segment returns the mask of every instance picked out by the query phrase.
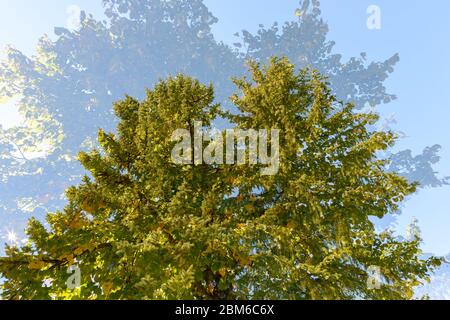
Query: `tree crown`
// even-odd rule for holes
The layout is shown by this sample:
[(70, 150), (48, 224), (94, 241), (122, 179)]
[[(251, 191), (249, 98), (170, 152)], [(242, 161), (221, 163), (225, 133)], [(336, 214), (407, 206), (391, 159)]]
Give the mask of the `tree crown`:
[[(214, 101), (213, 88), (182, 75), (159, 82), (142, 102), (130, 97), (113, 105), (120, 124), (115, 135), (99, 130), (98, 139), (101, 149), (79, 153), (79, 160), (89, 173), (80, 184), (67, 189), (68, 203), (64, 209), (47, 215), (47, 226), (32, 218), (27, 231), (30, 241), (23, 247), (7, 247), (7, 256), (0, 259), (0, 273), (7, 279), (3, 285), (5, 297), (13, 299), (81, 298), (86, 299), (237, 299), (254, 298), (291, 299), (412, 298), (413, 288), (426, 278), (433, 267), (440, 263), (437, 259), (420, 260), (419, 239), (401, 241), (388, 232), (377, 233), (370, 219), (394, 213), (404, 197), (416, 189), (398, 174), (386, 172), (386, 161), (377, 158), (377, 152), (394, 144), (395, 134), (368, 129), (377, 119), (376, 115), (357, 112), (352, 104), (340, 103), (332, 94), (325, 79), (316, 71), (304, 70), (297, 72), (287, 59), (272, 58), (268, 66), (250, 63), (251, 78), (234, 79), (238, 92), (230, 98), (239, 113), (223, 112)], [(176, 165), (169, 160), (175, 142), (170, 138), (175, 129), (192, 130), (194, 121), (201, 121), (207, 130), (219, 116), (224, 116), (238, 129), (280, 129), (280, 169), (275, 175), (259, 176), (257, 166), (240, 166), (200, 164)], [(69, 266), (79, 266), (81, 273), (80, 287), (74, 290), (67, 287)], [(381, 270), (376, 289), (368, 285), (369, 271), (375, 267)]]

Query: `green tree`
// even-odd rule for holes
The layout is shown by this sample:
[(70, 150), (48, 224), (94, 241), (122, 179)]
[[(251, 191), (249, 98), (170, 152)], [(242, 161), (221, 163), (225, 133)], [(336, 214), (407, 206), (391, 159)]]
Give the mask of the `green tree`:
[[(99, 130), (98, 139), (101, 149), (79, 154), (79, 160), (92, 176), (84, 178), (82, 183), (67, 190), (68, 205), (63, 210), (47, 215), (48, 227), (33, 218), (27, 230), (29, 241), (24, 247), (6, 247), (6, 257), (0, 259), (0, 272), (5, 279), (3, 297), (11, 299), (108, 299), (243, 299), (247, 298), (296, 299), (400, 299), (413, 297), (413, 288), (429, 277), (429, 272), (441, 262), (435, 258), (421, 260), (418, 240), (401, 241), (388, 232), (377, 233), (370, 219), (396, 212), (399, 203), (416, 188), (399, 175), (386, 171), (387, 161), (378, 159), (376, 153), (393, 145), (396, 136), (390, 132), (379, 132), (367, 129), (378, 119), (376, 115), (357, 112), (352, 104), (340, 103), (332, 94), (324, 78), (314, 71), (303, 70), (297, 73), (287, 59), (273, 58), (268, 66), (262, 68), (256, 63), (250, 63), (251, 79), (235, 79), (238, 92), (230, 98), (240, 113), (225, 113), (214, 101), (213, 88), (181, 75), (158, 83), (142, 102), (129, 97), (113, 106), (119, 121), (116, 135)], [(220, 115), (227, 117), (238, 129), (281, 129), (279, 173), (269, 176), (259, 175), (259, 165), (252, 166), (175, 164), (171, 161), (171, 152), (175, 144), (171, 137), (174, 130), (182, 128), (192, 131), (194, 121), (202, 121), (205, 130)], [(81, 269), (81, 286), (77, 289), (69, 289), (67, 268), (75, 265)], [(379, 288), (368, 287), (369, 270), (375, 266), (381, 271)]]
[[(76, 160), (77, 152), (95, 147), (97, 130), (113, 131), (117, 124), (111, 105), (126, 93), (138, 99), (144, 98), (144, 86), (153, 86), (159, 78), (180, 73), (188, 74), (205, 83), (212, 82), (215, 88), (215, 97), (226, 108), (226, 98), (234, 92), (229, 77), (245, 74), (245, 60), (250, 58), (266, 63), (271, 56), (286, 55), (298, 69), (311, 66), (327, 76), (334, 94), (340, 99), (354, 102), (358, 110), (369, 104), (374, 107), (395, 99), (395, 95), (387, 91), (385, 83), (399, 60), (398, 54), (381, 61), (371, 61), (365, 54), (347, 59), (337, 52), (334, 41), (329, 38), (327, 24), (320, 11), (319, 1), (299, 0), (299, 16), (292, 16), (292, 20), (266, 28), (262, 26), (254, 34), (244, 30), (234, 48), (220, 42), (214, 36), (212, 29), (218, 20), (201, 0), (103, 0), (105, 21), (100, 21), (83, 12), (80, 18), (81, 27), (74, 30), (56, 27), (54, 37), (43, 36), (38, 42), (35, 55), (27, 56), (15, 48), (8, 48), (0, 62), (0, 111), (5, 100), (12, 99), (23, 120), (21, 125), (9, 128), (0, 128), (0, 223), (3, 227), (2, 233), (11, 228), (21, 238), (27, 220), (32, 216), (42, 221), (46, 213), (62, 207), (65, 203), (64, 190), (80, 181), (85, 172)], [(439, 177), (433, 165), (439, 161), (439, 146), (435, 145), (416, 156), (409, 149), (392, 155), (389, 171), (399, 172), (411, 182), (418, 181), (421, 187), (437, 187), (450, 181)], [(391, 224), (393, 219), (384, 219), (383, 226)]]

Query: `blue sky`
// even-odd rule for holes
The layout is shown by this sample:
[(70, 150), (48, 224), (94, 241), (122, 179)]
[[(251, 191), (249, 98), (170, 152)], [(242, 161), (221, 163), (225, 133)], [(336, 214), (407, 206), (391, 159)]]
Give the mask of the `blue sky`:
[[(400, 62), (387, 82), (389, 91), (399, 96), (398, 100), (379, 109), (387, 116), (394, 114), (397, 121), (395, 128), (406, 133), (408, 137), (398, 142), (396, 149), (400, 150), (408, 148), (418, 153), (427, 146), (442, 144), (441, 161), (435, 168), (444, 175), (450, 175), (450, 99), (448, 94), (450, 90), (450, 1), (444, 0), (419, 1), (359, 0), (321, 0), (324, 20), (328, 21), (330, 28), (329, 39), (336, 41), (335, 52), (340, 53), (345, 57), (357, 56), (362, 52), (367, 52), (369, 60), (384, 60), (396, 53), (400, 54)], [(70, 16), (67, 10), (70, 5), (76, 5), (98, 17), (102, 17), (101, 0), (41, 0), (37, 1), (23, 0), (1, 0), (0, 5), (0, 47), (11, 44), (29, 55), (33, 53), (37, 39), (45, 33), (52, 35), (54, 26), (65, 26)], [(269, 26), (275, 21), (282, 22), (293, 18), (298, 2), (285, 0), (204, 0), (219, 21), (213, 30), (216, 37), (229, 44), (234, 41), (233, 33), (244, 29), (255, 31), (260, 23)], [(418, 217), (424, 240), (424, 250), (439, 254), (447, 254), (450, 250), (450, 187), (422, 190), (407, 201), (397, 229), (402, 233), (413, 217)], [(381, 8), (381, 30), (369, 30), (366, 25), (368, 6), (374, 4)], [(14, 105), (0, 108), (0, 123), (6, 126), (12, 125), (17, 118), (14, 112)]]

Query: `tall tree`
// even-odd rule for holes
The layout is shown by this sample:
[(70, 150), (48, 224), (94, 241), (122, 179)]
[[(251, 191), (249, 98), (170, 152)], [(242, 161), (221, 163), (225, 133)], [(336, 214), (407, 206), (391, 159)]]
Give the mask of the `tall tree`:
[[(330, 84), (339, 99), (354, 101), (357, 109), (369, 104), (373, 106), (391, 101), (395, 96), (387, 92), (383, 84), (399, 59), (397, 54), (383, 62), (368, 62), (364, 55), (344, 61), (340, 55), (333, 52), (335, 44), (327, 39), (328, 27), (321, 17), (319, 1), (300, 1), (299, 16), (281, 27), (262, 28), (254, 35), (244, 31), (236, 49), (214, 40), (211, 27), (217, 20), (201, 0), (145, 0), (141, 1), (121, 0), (103, 0), (107, 21), (98, 21), (83, 12), (81, 16), (81, 27), (76, 30), (55, 27), (56, 41), (43, 37), (39, 42), (36, 55), (30, 58), (13, 48), (7, 48), (7, 58), (0, 63), (0, 98), (14, 99), (24, 120), (23, 125), (5, 130), (0, 128), (0, 222), (18, 232), (25, 226), (25, 221), (31, 216), (42, 219), (47, 211), (54, 211), (66, 202), (64, 191), (69, 185), (79, 182), (85, 171), (76, 160), (78, 150), (87, 150), (96, 144), (96, 132), (99, 127), (112, 132), (118, 122), (110, 106), (126, 94), (142, 99), (145, 87), (156, 83), (159, 78), (182, 72), (193, 76), (206, 83), (212, 82), (216, 88), (216, 100), (232, 108), (225, 100), (233, 92), (229, 80), (232, 75), (245, 75), (244, 61), (250, 57), (265, 63), (271, 55), (285, 55), (299, 68), (310, 65), (329, 77)], [(409, 150), (393, 155), (394, 161), (389, 170), (401, 173), (411, 181), (419, 181), (422, 186), (438, 186), (448, 181), (438, 177), (431, 166), (438, 161), (439, 146), (432, 146), (416, 157)], [(28, 156), (36, 152), (45, 155), (37, 158)]]
[[(7, 247), (7, 257), (0, 259), (0, 273), (5, 277), (4, 296), (10, 299), (47, 299), (51, 298), (114, 299), (349, 299), (358, 298), (381, 299), (412, 298), (414, 287), (427, 278), (433, 267), (439, 265), (439, 259), (421, 260), (418, 239), (403, 242), (387, 232), (377, 233), (369, 217), (379, 217), (396, 212), (399, 203), (416, 188), (398, 175), (386, 171), (387, 160), (380, 160), (375, 154), (394, 144), (395, 136), (392, 132), (372, 131), (367, 127), (377, 121), (377, 115), (357, 112), (352, 104), (341, 103), (333, 96), (324, 79), (315, 71), (302, 70), (298, 74), (287, 59), (273, 58), (268, 66), (262, 68), (256, 63), (250, 64), (252, 78), (235, 80), (238, 91), (231, 99), (239, 113), (222, 112), (214, 100), (213, 88), (183, 75), (159, 82), (142, 102), (129, 97), (114, 106), (119, 122), (117, 134), (99, 131), (97, 139), (102, 149), (80, 154), (78, 158), (93, 178), (85, 176), (82, 183), (67, 190), (68, 204), (62, 211), (47, 215), (48, 228), (34, 218), (28, 226), (29, 243), (22, 247)], [(279, 170), (272, 175), (260, 175), (260, 165), (244, 166), (221, 164), (176, 164), (170, 159), (175, 143), (172, 139), (174, 130), (183, 129), (192, 134), (195, 122), (201, 121), (206, 131), (220, 114), (224, 114), (238, 130), (280, 129)], [(81, 269), (81, 287), (75, 291), (67, 288), (67, 268), (77, 264)], [(368, 285), (369, 271), (375, 267), (379, 269), (380, 277), (375, 287)]]
[[(108, 21), (98, 21), (82, 13), (81, 29), (75, 30), (55, 27), (56, 41), (43, 36), (38, 45), (36, 55), (30, 58), (13, 48), (8, 48), (7, 57), (0, 65), (0, 96), (15, 100), (24, 121), (24, 125), (0, 131), (1, 154), (0, 159), (0, 199), (1, 221), (9, 222), (12, 215), (17, 221), (22, 218), (14, 213), (27, 213), (42, 218), (47, 210), (53, 210), (64, 204), (64, 191), (67, 186), (80, 180), (84, 172), (75, 160), (78, 150), (91, 148), (95, 143), (96, 130), (101, 127), (112, 131), (117, 122), (110, 105), (126, 93), (139, 98), (143, 97), (145, 87), (154, 84), (159, 78), (180, 72), (188, 73), (206, 82), (212, 82), (221, 88), (217, 99), (225, 99), (231, 92), (229, 77), (241, 68), (241, 63), (230, 48), (215, 41), (211, 33), (211, 25), (217, 21), (200, 0), (166, 1), (155, 0), (139, 1), (107, 1), (103, 2)], [(33, 152), (45, 152), (45, 157), (31, 158), (24, 156)]]

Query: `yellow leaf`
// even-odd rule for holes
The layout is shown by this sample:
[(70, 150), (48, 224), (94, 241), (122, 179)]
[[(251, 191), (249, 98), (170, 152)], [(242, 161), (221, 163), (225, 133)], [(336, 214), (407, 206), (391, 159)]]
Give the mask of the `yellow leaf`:
[(108, 283), (104, 283), (102, 286), (103, 291), (105, 295), (109, 295), (112, 289), (113, 285), (111, 282), (107, 282)]
[(222, 268), (220, 270), (219, 268), (219, 273), (222, 277), (226, 277), (225, 276), (227, 273), (227, 269), (226, 268)]
[(43, 269), (46, 265), (46, 263), (42, 261), (37, 260), (35, 261), (30, 262), (29, 267), (30, 269), (37, 270)]
[(237, 229), (240, 230), (245, 230), (246, 226), (245, 224), (241, 223), (237, 225)]

